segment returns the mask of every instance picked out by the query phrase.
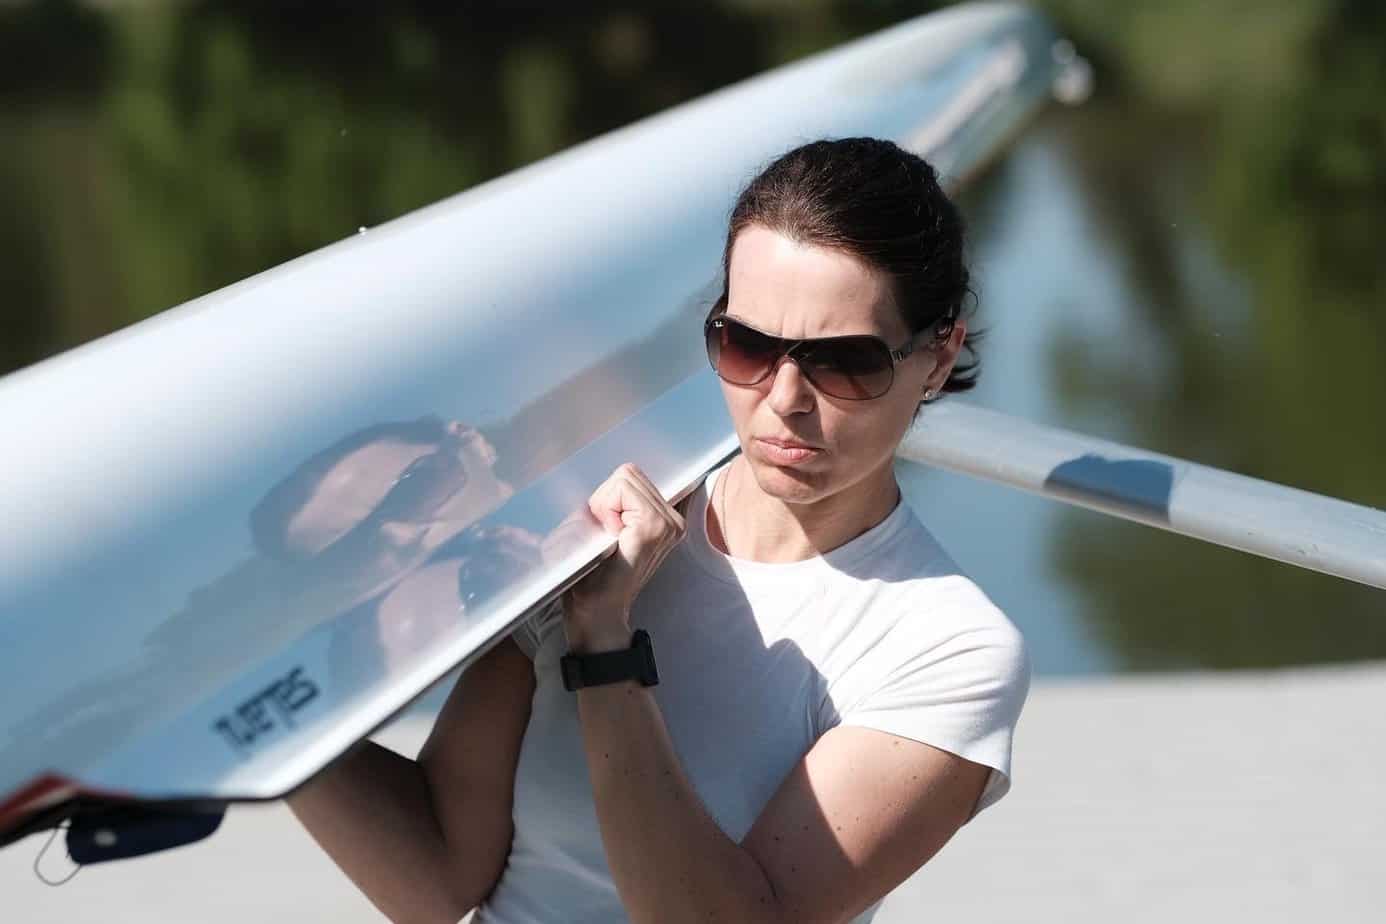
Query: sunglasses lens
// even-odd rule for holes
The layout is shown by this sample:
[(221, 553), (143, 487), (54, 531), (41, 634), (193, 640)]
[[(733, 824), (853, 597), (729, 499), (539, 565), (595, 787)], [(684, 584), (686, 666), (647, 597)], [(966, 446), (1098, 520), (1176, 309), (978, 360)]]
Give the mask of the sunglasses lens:
[(708, 324), (706, 332), (709, 359), (719, 376), (732, 384), (747, 385), (754, 384), (762, 380), (783, 351), (782, 342), (726, 318), (720, 318)]
[(893, 380), (893, 364), (887, 347), (874, 337), (843, 337), (830, 340), (814, 346), (800, 358), (800, 365), (813, 383), (827, 395), (850, 400), (864, 400), (878, 397), (888, 392)]
[[(813, 384), (826, 395), (849, 400), (864, 400), (878, 397), (888, 392), (893, 380), (893, 363), (887, 346), (877, 338), (869, 336), (847, 336), (806, 342), (792, 354), (801, 369)], [(707, 323), (706, 334), (709, 360), (720, 377), (735, 385), (753, 385), (762, 381), (789, 346), (785, 341), (763, 334), (729, 318), (721, 317)]]
[(466, 484), (466, 470), (453, 451), (445, 446), (414, 461), (400, 476), (378, 505), (375, 513), (383, 519), (407, 521), (426, 519), (444, 502)]

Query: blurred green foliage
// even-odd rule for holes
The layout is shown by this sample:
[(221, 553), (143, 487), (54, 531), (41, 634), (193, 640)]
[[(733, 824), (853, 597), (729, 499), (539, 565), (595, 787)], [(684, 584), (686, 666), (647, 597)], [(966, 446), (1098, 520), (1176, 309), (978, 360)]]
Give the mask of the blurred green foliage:
[[(1090, 108), (1072, 114), (1068, 148), (1092, 192), (1090, 203), (1146, 296), (1143, 305), (1165, 361), (1157, 373), (1123, 365), (1120, 350), (1090, 351), (1077, 335), (1056, 345), (1054, 364), (1068, 403), (1117, 409), (1130, 429), (1117, 437), (1212, 465), (1386, 509), (1386, 277), (1380, 242), (1386, 229), (1386, 110), (1379, 98), (1386, 81), (1386, 7), (1374, 2), (1291, 0), (1285, 2), (1122, 4), (1054, 0), (1049, 4), (1106, 63), (1107, 84)], [(1386, 656), (1386, 593), (1090, 514), (1073, 513), (1055, 551), (1061, 571), (1090, 598), (1089, 623), (1132, 666), (1202, 665), (1232, 667)], [(1204, 234), (1220, 262), (1233, 272), (1246, 291), (1221, 291), (1189, 267), (1189, 235)], [(1317, 538), (1297, 533), (1292, 508), (1280, 523), (1293, 542), (1310, 548)], [(1200, 218), (1197, 232), (1172, 227), (1176, 214)]]
[[(0, 3), (0, 292), (0, 374), (95, 337), (606, 131), (781, 63), (943, 4), (886, 2), (734, 0), (706, 4), (401, 2), (352, 5), (191, 0), (175, 3)], [(1380, 241), (1386, 220), (1386, 24), (1380, 3), (1348, 0), (1119, 4), (1098, 0), (1046, 0), (1045, 5), (1099, 70), (1099, 95), (1084, 109), (1054, 117), (1095, 214), (1137, 288), (1166, 362), (1152, 370), (1088, 348), (1078, 335), (1055, 344), (1052, 368), (1064, 401), (1072, 408), (1117, 407), (1130, 429), (1116, 437), (1211, 464), (1386, 508), (1386, 315)], [(1133, 667), (1262, 665), (1386, 655), (1386, 606), (1381, 593), (1094, 515), (1073, 512), (1055, 548), (1057, 570), (1089, 597), (1088, 624)], [(1190, 241), (1209, 247), (1242, 288), (1224, 293), (1189, 268)], [(1198, 217), (1197, 232), (1171, 225), (1187, 213)]]

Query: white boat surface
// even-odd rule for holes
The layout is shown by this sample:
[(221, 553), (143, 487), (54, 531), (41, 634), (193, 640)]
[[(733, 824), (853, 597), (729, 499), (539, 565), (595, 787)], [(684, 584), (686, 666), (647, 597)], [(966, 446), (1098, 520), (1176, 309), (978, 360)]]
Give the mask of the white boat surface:
[[(294, 788), (571, 584), (611, 546), (584, 514), (586, 497), (620, 462), (637, 462), (670, 498), (680, 497), (737, 447), (714, 374), (707, 368), (698, 328), (714, 294), (726, 218), (738, 188), (776, 154), (810, 138), (867, 135), (894, 138), (928, 156), (955, 186), (1002, 147), (1049, 98), (1066, 62), (1045, 19), (1021, 6), (979, 3), (923, 17), (691, 102), (285, 264), (0, 380), (0, 419), (26, 436), (0, 459), (0, 678), (0, 841), (131, 801), (215, 817), (227, 801), (276, 799)], [(322, 500), (341, 483), (371, 483), (375, 450), (402, 442), (432, 446), (417, 469), (378, 488), (372, 508)], [(128, 824), (163, 823), (153, 808)]]

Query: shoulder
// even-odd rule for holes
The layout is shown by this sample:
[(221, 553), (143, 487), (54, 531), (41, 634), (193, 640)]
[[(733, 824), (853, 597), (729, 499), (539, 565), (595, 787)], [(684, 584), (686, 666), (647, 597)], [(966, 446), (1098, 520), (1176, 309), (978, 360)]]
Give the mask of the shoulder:
[(868, 598), (877, 628), (887, 630), (897, 642), (906, 637), (937, 641), (969, 637), (974, 644), (1024, 654), (1024, 638), (1005, 613), (969, 575), (964, 571), (912, 511), (906, 510), (897, 529), (862, 568), (862, 577), (876, 586)]
[(851, 624), (834, 656), (839, 705), (860, 704), (883, 695), (900, 694), (920, 704), (949, 699), (966, 689), (969, 698), (980, 696), (1017, 709), (1027, 694), (1030, 680), (1030, 658), (1024, 637), (1008, 616), (969, 575), (965, 574), (912, 513), (889, 544), (883, 545), (871, 568), (870, 591), (861, 598), (861, 606), (842, 614)]
[(892, 630), (898, 637), (920, 636), (969, 648), (974, 647), (1020, 656), (1026, 649), (1023, 635), (1007, 615), (971, 577), (959, 572), (908, 581), (901, 586), (891, 608)]
[(919, 680), (930, 678), (951, 682), (997, 684), (1028, 688), (1030, 668), (1028, 648), (1021, 632), (1008, 617), (970, 577), (957, 573), (911, 579), (893, 585), (889, 598), (875, 616), (872, 651), (862, 653), (870, 659), (873, 674), (879, 678), (911, 676)]

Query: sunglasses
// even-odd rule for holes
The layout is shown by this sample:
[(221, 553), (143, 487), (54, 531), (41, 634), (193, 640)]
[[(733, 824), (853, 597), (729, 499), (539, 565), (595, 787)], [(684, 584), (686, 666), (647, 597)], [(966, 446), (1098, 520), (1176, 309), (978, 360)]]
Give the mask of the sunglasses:
[(466, 487), (468, 480), (467, 470), (459, 455), (458, 440), (444, 434), (436, 448), (415, 459), (393, 480), (381, 500), (362, 518), (316, 553), (314, 559), (323, 567), (347, 567), (357, 569), (356, 577), (364, 579), (374, 572), (359, 570), (382, 540), (380, 526), (387, 522), (425, 523), (432, 520), (441, 506)]
[(457, 441), (445, 438), (436, 449), (416, 459), (399, 474), (385, 495), (372, 511), (370, 517), (378, 521), (411, 521), (427, 519), (447, 501), (464, 487), (467, 481), (467, 471), (458, 454)]
[[(877, 398), (888, 392), (893, 382), (895, 365), (915, 351), (913, 338), (898, 349), (891, 349), (885, 341), (873, 335), (854, 335), (792, 340), (771, 335), (720, 313), (705, 322), (706, 347), (712, 367), (723, 380), (735, 385), (748, 386), (761, 382), (777, 367), (781, 358), (787, 356), (796, 363), (806, 378), (823, 394), (843, 400), (867, 400)], [(933, 329), (934, 340), (930, 347), (947, 338), (953, 327), (952, 318), (943, 318)]]

